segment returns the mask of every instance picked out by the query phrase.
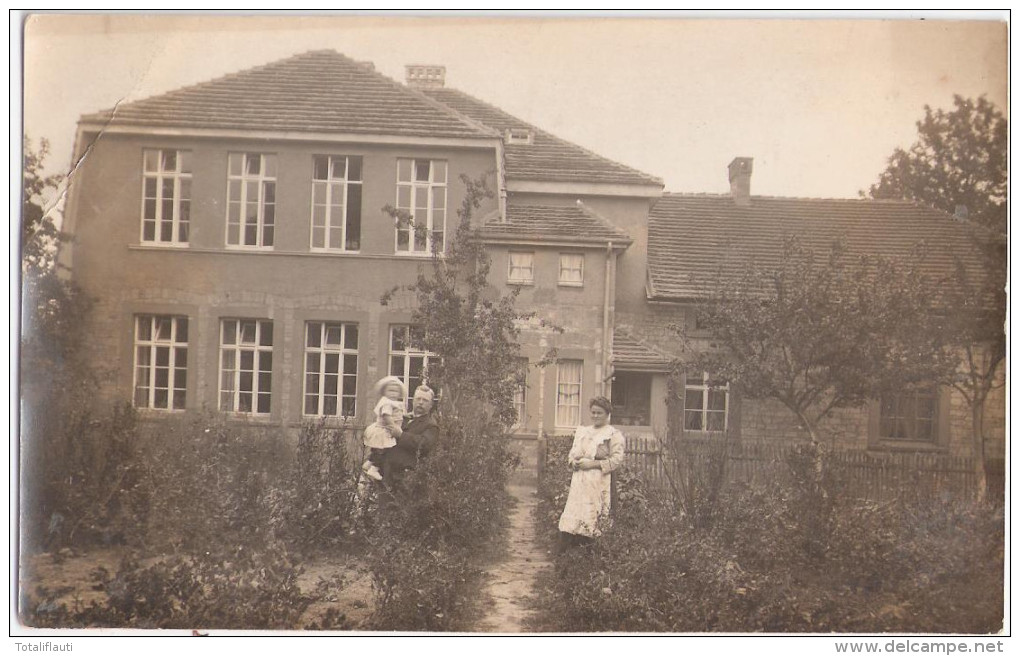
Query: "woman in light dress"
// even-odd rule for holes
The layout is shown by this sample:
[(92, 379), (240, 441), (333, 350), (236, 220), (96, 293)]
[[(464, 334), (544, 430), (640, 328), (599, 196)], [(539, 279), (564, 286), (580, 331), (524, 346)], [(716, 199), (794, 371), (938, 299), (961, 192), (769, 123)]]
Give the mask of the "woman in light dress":
[(591, 399), (589, 406), (592, 426), (579, 426), (576, 430), (572, 446), (568, 456), (568, 462), (573, 473), (565, 508), (559, 522), (559, 529), (565, 545), (581, 544), (589, 541), (600, 533), (599, 522), (608, 516), (611, 500), (611, 472), (624, 463), (625, 441), (623, 435), (609, 424), (611, 405), (609, 400), (602, 396)]

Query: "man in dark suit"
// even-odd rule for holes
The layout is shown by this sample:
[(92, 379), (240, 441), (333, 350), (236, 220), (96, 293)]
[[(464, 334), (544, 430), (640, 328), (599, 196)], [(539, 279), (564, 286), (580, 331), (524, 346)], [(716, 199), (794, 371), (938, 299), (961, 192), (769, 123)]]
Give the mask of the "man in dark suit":
[(382, 466), (383, 482), (391, 489), (400, 486), (405, 472), (416, 467), (420, 459), (428, 456), (439, 437), (439, 429), (432, 415), (432, 411), (435, 400), (435, 392), (426, 385), (421, 385), (414, 391), (412, 408), (413, 416), (404, 422), (402, 434), (396, 438), (396, 446), (386, 450)]

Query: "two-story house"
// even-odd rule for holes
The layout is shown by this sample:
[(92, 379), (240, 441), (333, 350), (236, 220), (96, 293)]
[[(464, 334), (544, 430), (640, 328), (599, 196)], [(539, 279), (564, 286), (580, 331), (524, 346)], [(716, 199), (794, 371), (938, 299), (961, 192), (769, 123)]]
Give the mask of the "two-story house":
[[(374, 71), (373, 66), (328, 50), (312, 52), (81, 118), (77, 136), (75, 170), (65, 226), (74, 239), (62, 255), (77, 282), (98, 301), (87, 330), (92, 361), (114, 365), (107, 396), (131, 399), (144, 414), (209, 408), (291, 426), (307, 418), (347, 416), (361, 424), (370, 419), (372, 382), (391, 373), (413, 386), (422, 379), (429, 360), (410, 321), (413, 298), (401, 295), (384, 307), (379, 298), (392, 287), (412, 279), (435, 245), (441, 252), (465, 192), (459, 177), (492, 176), (500, 194), (478, 213), (498, 271), (507, 277), (492, 284), (524, 287), (521, 300), (564, 328), (563, 334), (527, 333), (525, 355), (533, 361), (555, 346), (562, 360), (557, 366), (531, 370), (519, 400), (523, 431), (570, 429), (583, 419), (584, 397), (607, 389), (614, 297), (639, 298), (643, 287), (646, 220), (651, 201), (662, 193), (661, 181), (605, 159), (530, 126), (442, 85), (442, 67), (410, 66), (407, 87)], [(396, 223), (383, 206), (406, 210), (425, 231)]]
[[(962, 225), (945, 215), (908, 204), (855, 200), (781, 199), (750, 196), (751, 160), (740, 157), (729, 167), (733, 193), (719, 196), (663, 194), (663, 181), (587, 151), (444, 84), (445, 68), (408, 65), (406, 85), (375, 72), (373, 66), (325, 49), (300, 55), (81, 118), (65, 226), (74, 242), (61, 254), (76, 280), (98, 303), (86, 329), (92, 361), (112, 365), (113, 379), (104, 392), (153, 415), (207, 407), (289, 427), (318, 417), (351, 417), (358, 425), (370, 420), (372, 383), (385, 374), (400, 375), (411, 387), (424, 377), (429, 359), (410, 320), (414, 298), (405, 295), (384, 306), (379, 299), (391, 287), (412, 280), (434, 246), (442, 250), (465, 192), (459, 177), (490, 176), (498, 193), (475, 217), (493, 260), (490, 284), (501, 289), (520, 288), (519, 306), (562, 328), (562, 333), (534, 324), (523, 331), (523, 355), (532, 365), (553, 347), (559, 359), (551, 366), (528, 368), (527, 385), (517, 397), (521, 434), (567, 432), (586, 419), (586, 400), (597, 393), (613, 397), (613, 422), (626, 431), (647, 432), (666, 428), (666, 372), (677, 351), (670, 324), (686, 321), (706, 292), (691, 285), (735, 246), (750, 255), (775, 252), (784, 233), (825, 239), (845, 233), (855, 248), (890, 255), (923, 238), (949, 254), (964, 238)], [(894, 445), (965, 452), (969, 441), (959, 399), (934, 391), (933, 397), (883, 405), (842, 418), (867, 448)], [(743, 438), (795, 437), (799, 431), (766, 404), (743, 403), (727, 388), (712, 385), (706, 372), (688, 372), (683, 383), (683, 419), (686, 430), (738, 434)], [(383, 206), (407, 210), (420, 230), (395, 223)], [(991, 412), (999, 444), (1004, 440), (1002, 413)]]

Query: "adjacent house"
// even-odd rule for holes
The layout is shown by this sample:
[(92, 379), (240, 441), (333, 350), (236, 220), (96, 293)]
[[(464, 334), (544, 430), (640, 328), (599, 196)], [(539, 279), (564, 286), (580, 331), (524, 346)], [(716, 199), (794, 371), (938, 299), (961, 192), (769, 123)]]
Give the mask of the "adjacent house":
[[(252, 421), (291, 426), (324, 416), (370, 422), (372, 382), (387, 374), (397, 375), (413, 386), (426, 377), (430, 359), (410, 318), (414, 299), (405, 294), (382, 306), (382, 292), (413, 278), (434, 247), (442, 252), (465, 193), (460, 178), (489, 175), (498, 193), (477, 215), (478, 227), (492, 257), (492, 286), (520, 289), (519, 305), (564, 329), (562, 333), (531, 324), (524, 331), (522, 355), (533, 364), (555, 347), (557, 363), (528, 369), (527, 383), (516, 398), (521, 436), (570, 431), (586, 418), (586, 399), (598, 393), (613, 397), (614, 422), (630, 433), (666, 428), (666, 374), (677, 351), (670, 325), (688, 320), (690, 307), (705, 297), (698, 278), (734, 248), (767, 255), (786, 231), (825, 237), (844, 232), (856, 247), (892, 255), (921, 238), (950, 253), (965, 229), (954, 218), (908, 204), (870, 201), (764, 198), (750, 195), (751, 159), (737, 158), (731, 166), (732, 195), (664, 195), (662, 180), (594, 154), (444, 84), (444, 67), (411, 65), (403, 85), (337, 52), (322, 49), (80, 118), (66, 227), (74, 239), (61, 255), (77, 282), (98, 301), (87, 329), (90, 358), (111, 366), (112, 378), (101, 393), (110, 398), (131, 398), (139, 412), (152, 417), (207, 407)], [(914, 399), (908, 419), (883, 423), (881, 402), (872, 413), (848, 413), (846, 423), (863, 447), (967, 450), (969, 425), (960, 420), (952, 397), (937, 391), (932, 399)], [(798, 430), (765, 405), (745, 404), (702, 372), (687, 372), (684, 382), (684, 427), (708, 434), (727, 431), (748, 439), (796, 435)], [(423, 231), (394, 223), (385, 205), (408, 211)], [(883, 435), (878, 426), (907, 425), (895, 435)]]

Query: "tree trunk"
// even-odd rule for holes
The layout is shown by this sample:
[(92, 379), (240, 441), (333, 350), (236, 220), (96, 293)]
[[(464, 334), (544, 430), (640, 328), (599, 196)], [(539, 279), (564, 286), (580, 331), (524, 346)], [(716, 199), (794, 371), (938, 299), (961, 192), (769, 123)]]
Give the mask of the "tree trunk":
[(971, 408), (972, 412), (972, 425), (974, 452), (973, 457), (973, 464), (975, 476), (975, 491), (977, 500), (982, 503), (988, 499), (988, 481), (985, 452), (984, 419), (984, 400), (975, 398)]
[(667, 394), (666, 398), (667, 410), (667, 440), (671, 444), (682, 436), (683, 426), (683, 406), (681, 400), (680, 392), (682, 388), (680, 384), (680, 380), (678, 376), (672, 374), (667, 377)]
[(822, 498), (827, 499), (828, 495), (823, 483), (823, 472), (822, 445), (818, 439), (817, 430), (813, 422), (810, 421), (805, 412), (794, 408), (794, 412), (804, 427), (808, 432), (811, 448), (811, 453), (813, 461), (813, 468), (814, 482)]

